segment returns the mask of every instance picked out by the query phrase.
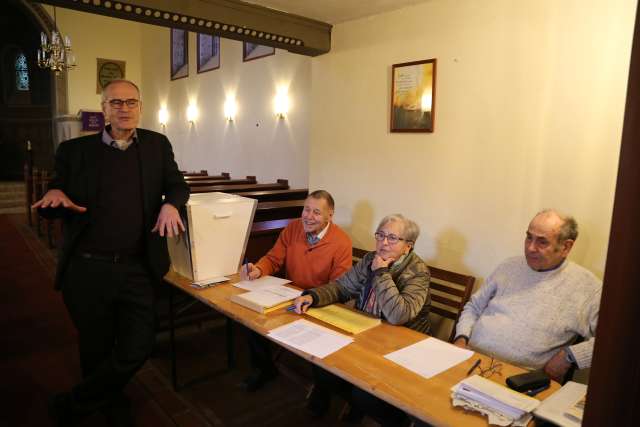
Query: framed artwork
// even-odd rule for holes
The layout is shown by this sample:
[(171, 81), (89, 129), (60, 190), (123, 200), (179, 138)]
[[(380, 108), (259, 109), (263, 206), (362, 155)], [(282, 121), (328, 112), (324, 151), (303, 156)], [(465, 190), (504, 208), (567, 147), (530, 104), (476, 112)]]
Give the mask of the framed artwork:
[(125, 78), (125, 71), (126, 65), (125, 61), (97, 58), (97, 77), (96, 94), (101, 94), (104, 87), (111, 81)]
[(200, 73), (217, 69), (220, 67), (220, 37), (207, 34), (201, 34), (197, 33), (197, 73)]
[(188, 67), (188, 31), (180, 29), (175, 29), (171, 28), (171, 80), (187, 77), (189, 72)]
[(243, 62), (245, 62), (256, 59), (275, 54), (275, 48), (273, 47), (256, 44), (247, 42), (243, 42)]
[(391, 117), (390, 122), (390, 132), (433, 132), (434, 128), (435, 85), (436, 71), (436, 59), (425, 60), (392, 65)]

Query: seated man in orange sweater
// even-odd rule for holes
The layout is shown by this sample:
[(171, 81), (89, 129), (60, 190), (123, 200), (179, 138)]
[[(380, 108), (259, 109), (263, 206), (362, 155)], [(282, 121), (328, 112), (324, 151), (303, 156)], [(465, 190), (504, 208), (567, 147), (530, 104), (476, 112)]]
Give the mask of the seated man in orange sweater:
[[(305, 202), (301, 218), (290, 223), (281, 233), (273, 248), (255, 264), (249, 263), (244, 270), (248, 272), (249, 279), (256, 279), (264, 275), (270, 275), (278, 271), (284, 266), (287, 278), (300, 288), (307, 289), (326, 284), (336, 279), (352, 267), (352, 243), (347, 234), (331, 221), (334, 210), (334, 200), (327, 191), (318, 190), (310, 193)], [(251, 374), (243, 381), (242, 386), (249, 391), (254, 391), (276, 376), (277, 372), (271, 358), (269, 343), (267, 339), (254, 332), (250, 332), (249, 341), (252, 369)]]

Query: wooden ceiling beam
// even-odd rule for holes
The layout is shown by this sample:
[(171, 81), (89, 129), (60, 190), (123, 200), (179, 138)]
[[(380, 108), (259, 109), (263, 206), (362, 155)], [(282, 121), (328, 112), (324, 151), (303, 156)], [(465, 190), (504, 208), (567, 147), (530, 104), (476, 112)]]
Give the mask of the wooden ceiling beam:
[(117, 0), (38, 0), (42, 3), (65, 8), (166, 27), (184, 29), (192, 32), (217, 35), (221, 37), (265, 45), (308, 56), (315, 56), (329, 52), (331, 45), (331, 25), (326, 23), (236, 0), (137, 0), (131, 1)]

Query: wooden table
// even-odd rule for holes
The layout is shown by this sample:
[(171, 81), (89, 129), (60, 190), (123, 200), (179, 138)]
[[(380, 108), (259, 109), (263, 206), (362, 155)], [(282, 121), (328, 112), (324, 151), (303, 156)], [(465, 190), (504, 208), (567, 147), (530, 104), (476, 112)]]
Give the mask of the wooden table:
[[(384, 358), (383, 356), (424, 339), (425, 335), (404, 327), (390, 325), (383, 321), (381, 325), (354, 336), (354, 342), (323, 359), (318, 358), (279, 343), (289, 350), (414, 416), (435, 426), (487, 426), (487, 417), (452, 407), (450, 388), (467, 376), (467, 371), (478, 358), (482, 359), (481, 366), (488, 367), (492, 358), (477, 353), (468, 360), (429, 379), (424, 378)], [(265, 336), (272, 329), (297, 320), (300, 316), (282, 309), (263, 315), (230, 301), (231, 295), (246, 292), (231, 285), (239, 279), (236, 274), (229, 283), (202, 290), (196, 290), (190, 286), (190, 280), (172, 271), (164, 279), (177, 288), (208, 305), (228, 317)], [(494, 374), (490, 379), (503, 384), (507, 377), (525, 371), (520, 368), (504, 363), (500, 374)], [(539, 394), (537, 398), (544, 399), (561, 386), (552, 381), (551, 388)], [(308, 316), (303, 316), (307, 320), (320, 323)]]

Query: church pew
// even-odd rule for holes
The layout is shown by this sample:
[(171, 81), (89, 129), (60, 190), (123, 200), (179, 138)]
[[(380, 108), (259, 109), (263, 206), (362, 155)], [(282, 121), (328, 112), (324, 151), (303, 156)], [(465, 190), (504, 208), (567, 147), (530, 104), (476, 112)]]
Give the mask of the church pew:
[(215, 180), (217, 179), (195, 180), (185, 180), (188, 185), (192, 188), (205, 186), (228, 185), (251, 184), (257, 184), (256, 176), (248, 176), (244, 179), (223, 179)]
[(231, 178), (229, 173), (223, 172), (222, 174), (218, 175), (185, 175), (185, 181), (189, 182), (190, 181), (214, 180), (228, 180)]
[(185, 177), (192, 176), (206, 176), (208, 175), (208, 171), (206, 170), (201, 170), (200, 172), (192, 171), (191, 172), (185, 171), (180, 171)]
[(296, 189), (278, 190), (256, 191), (247, 192), (239, 193), (240, 196), (257, 199), (260, 202), (272, 201), (291, 200), (295, 200), (306, 199), (309, 193), (308, 189)]
[(253, 222), (246, 250), (245, 256), (248, 261), (255, 263), (272, 248), (281, 232), (289, 223), (298, 218), (286, 218), (282, 219), (264, 221)]
[(191, 187), (191, 194), (213, 192), (238, 193), (272, 190), (284, 190), (289, 189), (288, 180), (284, 179), (278, 179), (276, 183), (251, 184), (231, 185), (221, 185), (199, 186), (195, 186)]
[(254, 217), (254, 222), (259, 222), (271, 220), (276, 220), (286, 218), (295, 218), (301, 216), (305, 200), (301, 199), (302, 200), (292, 200), (278, 201), (260, 202), (258, 203)]

